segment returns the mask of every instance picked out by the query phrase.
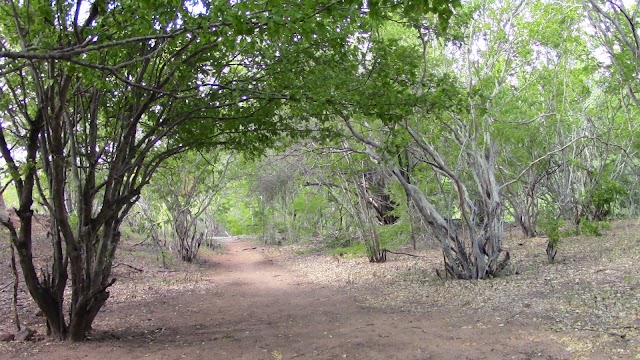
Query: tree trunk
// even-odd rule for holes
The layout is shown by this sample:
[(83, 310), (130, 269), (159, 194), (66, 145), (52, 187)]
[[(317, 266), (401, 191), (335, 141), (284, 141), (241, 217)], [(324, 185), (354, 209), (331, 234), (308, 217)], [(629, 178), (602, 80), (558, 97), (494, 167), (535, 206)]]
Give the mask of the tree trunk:
[(11, 255), (10, 264), (11, 270), (14, 277), (14, 283), (12, 297), (12, 307), (14, 318), (14, 323), (17, 331), (21, 331), (21, 325), (17, 307), (17, 302), (19, 282), (19, 276), (17, 270), (15, 255), (15, 250), (13, 244), (10, 244), (11, 251)]
[(27, 228), (31, 228), (30, 214), (26, 217), (19, 212), (19, 217), (21, 221), (21, 239), (16, 239), (15, 245), (26, 285), (30, 294), (38, 306), (42, 311), (47, 321), (47, 326), (50, 333), (51, 337), (57, 340), (62, 340), (66, 339), (67, 329), (62, 311), (61, 301), (56, 294), (52, 292), (50, 288), (40, 282), (37, 275), (33, 262), (33, 256), (31, 251), (30, 240), (25, 241), (31, 237), (31, 231), (26, 231)]
[(366, 203), (375, 210), (377, 220), (380, 224), (389, 225), (396, 223), (398, 221), (398, 217), (392, 213), (396, 206), (387, 190), (387, 175), (378, 170), (370, 170), (362, 173), (362, 183), (363, 189), (366, 195)]
[(466, 191), (458, 179), (450, 172), (449, 176), (456, 185), (456, 190), (460, 199), (462, 218), (468, 229), (468, 246), (466, 246), (454, 224), (446, 220), (435, 208), (418, 188), (408, 183), (399, 169), (393, 169), (392, 172), (414, 204), (423, 218), (432, 229), (442, 248), (445, 260), (445, 268), (448, 274), (455, 278), (462, 279), (482, 279), (493, 276), (507, 266), (510, 254), (506, 253), (504, 259), (498, 260), (502, 251), (503, 222), (499, 191), (491, 165), (491, 158), (486, 159), (479, 155), (475, 160), (475, 165), (474, 173), (481, 197), (476, 207), (471, 209), (466, 208), (472, 204)]
[(76, 303), (71, 312), (71, 319), (69, 325), (68, 338), (73, 341), (81, 341), (85, 340), (88, 333), (91, 329), (94, 320), (100, 310), (109, 297), (109, 292), (105, 290), (101, 290), (96, 293), (90, 293), (81, 297), (77, 304)]
[(411, 198), (413, 203), (424, 220), (430, 226), (441, 246), (444, 255), (446, 271), (455, 278), (464, 279), (469, 279), (473, 278), (473, 272), (470, 266), (469, 258), (466, 250), (459, 238), (456, 229), (449, 224), (436, 210), (435, 208), (418, 188), (407, 182), (398, 169), (393, 169), (392, 173), (400, 183), (407, 195)]

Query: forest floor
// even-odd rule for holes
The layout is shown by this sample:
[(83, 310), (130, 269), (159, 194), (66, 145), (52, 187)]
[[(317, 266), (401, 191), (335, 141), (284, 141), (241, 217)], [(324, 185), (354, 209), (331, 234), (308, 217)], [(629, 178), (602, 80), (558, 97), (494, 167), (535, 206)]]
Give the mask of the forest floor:
[[(52, 342), (44, 336), (43, 319), (36, 316), (37, 310), (22, 287), (19, 297), (19, 313), (22, 324), (38, 332), (33, 341), (0, 343), (0, 359), (342, 359), (640, 359), (640, 226), (637, 220), (617, 221), (602, 237), (579, 236), (564, 239), (556, 264), (546, 264), (545, 238), (523, 239), (515, 234), (506, 241), (513, 263), (505, 276), (483, 281), (440, 280), (433, 271), (441, 265), (441, 254), (434, 248), (417, 251), (419, 258), (391, 254), (384, 264), (371, 264), (361, 258), (347, 258), (315, 252), (307, 246), (268, 247), (237, 239), (226, 239), (222, 244), (223, 250), (203, 251), (201, 260), (195, 264), (173, 264), (169, 270), (162, 268), (150, 249), (140, 244), (122, 244), (113, 275), (119, 279), (111, 290), (112, 296), (96, 319), (90, 340), (82, 343)], [(11, 273), (8, 269), (8, 249), (2, 248), (0, 267), (0, 334), (14, 331), (11, 307)]]

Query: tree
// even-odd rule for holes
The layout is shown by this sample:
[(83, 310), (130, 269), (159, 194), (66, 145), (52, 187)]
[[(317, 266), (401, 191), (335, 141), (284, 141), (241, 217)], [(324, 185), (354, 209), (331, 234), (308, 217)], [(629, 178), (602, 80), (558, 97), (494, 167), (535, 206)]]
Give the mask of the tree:
[[(0, 45), (1, 105), (0, 149), (20, 199), (17, 215), (21, 226), (3, 220), (2, 224), (9, 229), (30, 294), (43, 312), (53, 338), (82, 340), (109, 294), (112, 262), (120, 239), (120, 225), (161, 162), (191, 147), (224, 147), (256, 154), (277, 142), (278, 136), (304, 136), (304, 117), (295, 122), (280, 110), (284, 101), (305, 95), (295, 91), (296, 74), (340, 59), (352, 23), (359, 22), (362, 3), (357, 0), (323, 4), (312, 1), (273, 4), (267, 8), (260, 2), (171, 2), (76, 2), (8, 1), (1, 4), (0, 28), (5, 36)], [(33, 261), (32, 232), (33, 203), (36, 196), (50, 212), (53, 222), (53, 262), (48, 270), (38, 275)], [(404, 11), (432, 11), (447, 19), (452, 13), (449, 1), (432, 2), (430, 7), (419, 1), (407, 1)], [(370, 11), (378, 16), (390, 5), (402, 5), (394, 0), (371, 4)], [(63, 306), (68, 277), (72, 283), (67, 319)]]
[[(549, 193), (550, 177), (559, 172), (563, 160), (557, 159), (572, 149), (584, 147), (583, 143), (579, 141), (584, 135), (577, 131), (584, 115), (585, 102), (590, 94), (590, 88), (584, 84), (594, 69), (578, 29), (582, 18), (579, 7), (567, 6), (561, 9), (556, 3), (513, 1), (497, 8), (491, 4), (479, 11), (478, 20), (470, 37), (483, 44), (477, 52), (467, 49), (474, 64), (468, 76), (474, 80), (478, 107), (489, 112), (493, 122), (492, 133), (499, 148), (499, 180), (506, 207), (525, 236), (532, 237), (537, 234), (537, 220), (541, 202)], [(564, 192), (562, 196), (571, 196), (574, 192)]]
[[(425, 52), (420, 52), (420, 43), (408, 43), (401, 37), (373, 35), (366, 38), (365, 55), (354, 55), (360, 62), (359, 66), (367, 76), (365, 82), (356, 75), (349, 81), (362, 90), (360, 97), (346, 99), (336, 111), (352, 135), (367, 146), (370, 156), (388, 170), (400, 184), (440, 243), (444, 256), (446, 273), (456, 278), (467, 279), (480, 279), (495, 275), (505, 267), (509, 259), (508, 252), (502, 259), (502, 206), (499, 186), (496, 180), (496, 154), (490, 131), (491, 121), (472, 105), (470, 113), (459, 105), (474, 99), (472, 89), (463, 90), (449, 73), (440, 74), (427, 70)], [(452, 208), (438, 210), (422, 190), (407, 181), (397, 162), (398, 156), (407, 147), (415, 159), (442, 178), (443, 191), (455, 193)], [(459, 213), (467, 233), (464, 238), (457, 225), (448, 219), (454, 213)], [(417, 25), (419, 38), (424, 42), (428, 42), (429, 28)], [(450, 216), (444, 215), (447, 209)]]
[[(261, 111), (254, 107), (270, 108), (261, 100), (251, 107), (255, 92), (238, 98), (237, 91), (252, 84), (232, 85), (229, 81), (246, 81), (247, 75), (230, 72), (229, 79), (213, 74), (202, 77), (191, 69), (205, 67), (220, 71), (234, 66), (240, 72), (240, 65), (227, 65), (229, 58), (219, 63), (214, 51), (230, 34), (196, 31), (217, 24), (204, 22), (202, 16), (190, 13), (185, 4), (155, 15), (143, 4), (115, 4), (109, 8), (96, 1), (86, 21), (78, 18), (80, 2), (75, 9), (61, 3), (52, 9), (34, 4), (4, 3), (2, 12), (11, 13), (16, 23), (5, 20), (3, 28), (12, 30), (13, 36), (3, 45), (8, 49), (19, 47), (18, 52), (6, 51), (4, 66), (3, 98), (10, 110), (3, 116), (3, 127), (0, 136), (0, 149), (12, 175), (21, 201), (17, 213), (21, 223), (19, 230), (5, 221), (17, 250), (28, 290), (45, 315), (50, 333), (57, 339), (83, 340), (98, 312), (109, 296), (108, 288), (116, 281), (110, 277), (113, 258), (120, 239), (120, 224), (161, 162), (188, 147), (183, 137), (192, 129), (179, 127), (189, 120), (211, 119), (213, 132), (219, 132), (216, 141), (224, 141), (225, 136), (240, 124), (226, 125), (225, 119), (246, 117), (247, 111)], [(35, 187), (53, 217), (54, 261), (50, 270), (38, 277), (33, 261), (31, 241), (32, 206)], [(72, 281), (68, 323), (62, 308), (68, 275)], [(124, 12), (140, 14), (128, 24)], [(26, 149), (24, 162), (17, 156), (16, 149)], [(45, 9), (52, 18), (50, 22), (37, 13)], [(226, 110), (238, 103), (249, 104), (235, 111)], [(239, 50), (235, 47), (224, 55), (237, 57)], [(39, 183), (41, 170), (47, 182)], [(50, 44), (43, 39), (57, 40)]]
[(636, 106), (640, 106), (640, 102), (636, 95), (638, 83), (637, 84), (638, 65), (640, 65), (640, 36), (636, 24), (636, 20), (639, 9), (637, 2), (629, 7), (625, 1), (613, 0), (588, 0), (583, 3), (588, 19), (595, 32), (596, 44), (602, 52), (603, 64), (612, 63), (615, 67), (615, 71), (611, 73), (622, 83), (625, 94)]
[[(366, 82), (360, 81), (355, 75), (348, 86), (360, 88), (365, 98), (350, 97), (337, 111), (351, 133), (369, 148), (372, 157), (388, 169), (402, 186), (443, 248), (446, 272), (456, 278), (474, 279), (493, 276), (506, 266), (509, 256), (502, 248), (504, 212), (510, 209), (527, 235), (534, 235), (542, 182), (554, 171), (553, 156), (574, 145), (578, 149), (585, 146), (578, 140), (599, 135), (581, 133), (579, 125), (585, 100), (590, 94), (584, 80), (594, 69), (584, 58), (584, 43), (570, 31), (582, 21), (575, 7), (561, 11), (552, 3), (511, 1), (506, 3), (478, 2), (468, 4), (467, 22), (450, 29), (450, 42), (433, 35), (435, 31), (424, 22), (405, 30), (386, 29), (368, 36), (361, 46), (365, 55), (353, 55), (360, 60), (358, 70), (366, 75)], [(407, 181), (406, 171), (400, 171), (398, 160), (406, 148), (421, 166), (419, 170), (433, 172), (438, 189), (428, 192)], [(460, 218), (462, 228), (455, 226), (454, 216)], [(540, 142), (540, 136), (552, 141)], [(540, 34), (532, 29), (546, 29)], [(565, 75), (572, 72), (572, 82)], [(504, 206), (507, 199), (512, 207)]]
[(156, 201), (156, 208), (164, 208), (169, 217), (169, 222), (173, 231), (174, 239), (174, 248), (182, 261), (191, 262), (196, 259), (200, 247), (212, 234), (210, 215), (208, 211), (220, 190), (224, 188), (227, 182), (226, 175), (232, 156), (224, 156), (220, 154), (210, 153), (205, 154), (192, 152), (178, 155), (165, 161), (154, 177), (147, 189), (147, 193), (151, 193)]
[(640, 106), (637, 94), (638, 90), (638, 74), (640, 63), (640, 45), (636, 19), (639, 11), (638, 2), (590, 0), (582, 3), (592, 31), (591, 46), (598, 52), (599, 68), (598, 84), (604, 100), (599, 104), (600, 111), (593, 114), (593, 125), (603, 129), (602, 133), (609, 135), (602, 139), (597, 167), (588, 167), (585, 179), (586, 185), (583, 198), (585, 210), (585, 217), (598, 218), (601, 206), (597, 202), (610, 197), (605, 194), (617, 196), (628, 193), (626, 207), (633, 211), (638, 196), (637, 181), (637, 173), (640, 128), (637, 122), (637, 116)]

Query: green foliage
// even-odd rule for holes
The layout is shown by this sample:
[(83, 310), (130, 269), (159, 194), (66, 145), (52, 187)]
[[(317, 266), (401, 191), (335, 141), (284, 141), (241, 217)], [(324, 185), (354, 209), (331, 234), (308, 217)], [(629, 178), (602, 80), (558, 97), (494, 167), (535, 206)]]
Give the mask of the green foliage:
[(296, 232), (296, 237), (303, 239), (306, 238), (326, 236), (330, 227), (333, 208), (328, 199), (324, 191), (320, 189), (312, 189), (305, 187), (299, 191), (292, 204), (293, 212), (292, 225)]
[(174, 248), (182, 259), (188, 261), (194, 260), (197, 255), (203, 240), (213, 236), (217, 226), (213, 218), (212, 213), (216, 207), (219, 193), (228, 183), (228, 169), (234, 165), (232, 156), (211, 151), (206, 153), (202, 152), (188, 151), (167, 159), (157, 171), (150, 184), (145, 188), (144, 197), (155, 215), (160, 218), (154, 221), (166, 220), (166, 224), (172, 229), (170, 236), (175, 242)]
[[(142, 196), (158, 203), (191, 192), (197, 202), (215, 204), (214, 218), (232, 234), (256, 234), (270, 241), (324, 238), (334, 253), (366, 254), (368, 239), (378, 239), (382, 247), (403, 247), (410, 238), (411, 220), (403, 189), (397, 184), (387, 185), (399, 221), (392, 225), (364, 224), (358, 210), (372, 220), (366, 205), (355, 206), (353, 178), (372, 167), (365, 145), (350, 143), (342, 122), (346, 117), (367, 137), (380, 144), (381, 164), (399, 165), (441, 214), (453, 216), (461, 211), (454, 185), (441, 166), (432, 166), (436, 156), (415, 156), (419, 147), (406, 129), (412, 127), (472, 193), (479, 177), (470, 170), (471, 157), (499, 152), (494, 169), (514, 199), (511, 206), (531, 206), (532, 214), (543, 197), (551, 203), (581, 204), (575, 219), (582, 217), (580, 232), (599, 235), (605, 223), (629, 192), (627, 182), (612, 164), (598, 170), (616, 149), (639, 148), (638, 111), (628, 106), (629, 98), (618, 99), (617, 89), (637, 94), (637, 59), (632, 51), (610, 51), (618, 69), (600, 65), (584, 27), (584, 7), (548, 1), (469, 1), (462, 10), (460, 0), (281, 1), (202, 1), (202, 10), (194, 10), (192, 1), (146, 1), (92, 2), (97, 17), (83, 25), (73, 23), (76, 1), (36, 1), (0, 3), (0, 28), (4, 38), (0, 68), (0, 108), (4, 109), (2, 131), (10, 140), (12, 149), (21, 149), (26, 130), (42, 111), (48, 116), (46, 124), (53, 124), (58, 113), (70, 116), (61, 150), (75, 166), (62, 168), (70, 186), (74, 177), (99, 163), (98, 172), (80, 178), (79, 183), (98, 185), (76, 193), (92, 211), (87, 220), (72, 213), (65, 216), (71, 227), (84, 229), (107, 214), (116, 214), (151, 181), (151, 187)], [(189, 158), (170, 158), (188, 149), (237, 151), (252, 160), (233, 166), (233, 182), (214, 199), (210, 198), (215, 181), (201, 181), (189, 170), (204, 171), (202, 163)], [(563, 236), (560, 210), (547, 205), (538, 218), (538, 226), (549, 238), (547, 253), (552, 261)], [(283, 150), (304, 139), (313, 139), (305, 151), (329, 144), (337, 148), (317, 156), (276, 156), (271, 149)], [(2, 172), (18, 181), (37, 168), (33, 160)], [(149, 220), (154, 223), (165, 219), (170, 204), (160, 204)], [(171, 208), (197, 212), (198, 204), (177, 199)], [(119, 195), (106, 203), (123, 205), (102, 212), (98, 203), (108, 193)], [(602, 140), (602, 144), (577, 143), (563, 148), (573, 136)], [(72, 91), (61, 91), (61, 79), (69, 77)], [(55, 108), (35, 101), (43, 93)], [(210, 169), (211, 179), (219, 179), (221, 169)], [(582, 183), (566, 184), (566, 179), (588, 179)], [(42, 177), (39, 182), (45, 187), (54, 183)], [(118, 139), (134, 140), (120, 148)], [(125, 183), (120, 188), (104, 179)], [(567, 202), (556, 201), (570, 191)], [(6, 191), (8, 205), (16, 200)], [(90, 112), (82, 106), (96, 103)]]
[(594, 221), (583, 218), (580, 222), (578, 232), (584, 234), (598, 236), (598, 237), (603, 235), (602, 231), (607, 230), (611, 228), (611, 223), (607, 221)]
[(548, 238), (550, 243), (555, 246), (559, 245), (561, 240), (561, 236), (560, 229), (564, 225), (564, 221), (560, 218), (552, 208), (546, 206), (540, 213), (538, 220), (538, 228), (543, 231)]
[(157, 261), (161, 263), (163, 268), (169, 268), (173, 266), (173, 260), (174, 260), (173, 256), (170, 251), (164, 248), (160, 247), (158, 249), (157, 257)]
[(265, 217), (263, 208), (253, 208), (243, 201), (238, 201), (231, 207), (226, 210), (222, 209), (216, 214), (216, 219), (221, 222), (230, 234), (235, 235), (257, 235), (262, 233), (265, 227), (263, 222)]
[(584, 205), (588, 212), (586, 216), (593, 220), (598, 221), (604, 220), (613, 214), (615, 207), (622, 199), (628, 195), (628, 190), (624, 185), (617, 180), (612, 178), (612, 171), (609, 168), (601, 173), (594, 187), (584, 200)]
[(562, 230), (560, 233), (560, 237), (563, 238), (575, 236), (580, 235), (580, 233), (581, 233), (579, 228), (575, 229), (570, 229)]
[(364, 243), (360, 242), (359, 242), (347, 247), (340, 247), (332, 249), (331, 252), (332, 254), (341, 255), (347, 255), (354, 256), (354, 257), (358, 256), (366, 255), (368, 250)]
[(397, 249), (409, 243), (411, 232), (411, 225), (409, 221), (410, 220), (408, 216), (404, 216), (395, 223), (390, 225), (385, 225), (377, 226), (377, 230), (380, 241), (383, 248), (387, 248), (391, 250)]
[[(6, 188), (2, 194), (5, 202), (6, 207), (17, 207), (19, 202), (19, 201), (15, 188), (11, 186), (10, 186)], [(4, 180), (2, 183), (4, 184)]]
[[(417, 21), (432, 13), (444, 28), (460, 0), (394, 0), (322, 2), (314, 1), (199, 1), (197, 9), (192, 1), (50, 1), (46, 0), (0, 2), (0, 28), (3, 38), (0, 54), (1, 145), (5, 162), (11, 163), (8, 153), (14, 152), (17, 164), (8, 164), (21, 198), (22, 215), (31, 211), (35, 193), (41, 190), (57, 220), (59, 241), (54, 241), (54, 260), (49, 275), (38, 278), (30, 251), (19, 251), (24, 274), (31, 274), (29, 290), (47, 318), (50, 329), (58, 339), (83, 340), (96, 314), (108, 298), (113, 258), (118, 245), (119, 226), (163, 162), (188, 149), (235, 151), (254, 159), (287, 142), (332, 129), (331, 101), (367, 96), (375, 103), (370, 112), (397, 121), (412, 108), (392, 100), (410, 95), (407, 78), (393, 77), (401, 71), (411, 77), (415, 72), (411, 52), (392, 41), (380, 42), (379, 59), (376, 83), (387, 84), (385, 97), (377, 97), (362, 75), (360, 85), (367, 85), (359, 95), (353, 95), (353, 78), (337, 76), (334, 70), (339, 63), (356, 73), (363, 69), (358, 61), (361, 49), (354, 39), (375, 32), (376, 25), (390, 18)], [(290, 197), (280, 192), (281, 207), (246, 199), (233, 227), (239, 231), (253, 225), (290, 232)], [(208, 184), (191, 178), (178, 176), (162, 185), (174, 185), (174, 190), (165, 188), (157, 192), (156, 198), (188, 192), (206, 194)], [(165, 205), (166, 211), (179, 210), (201, 214), (194, 205), (176, 201)], [(13, 242), (25, 249), (31, 249), (30, 229), (24, 228)], [(49, 177), (34, 187), (35, 171), (43, 171)], [(67, 277), (72, 288), (70, 301), (64, 301)], [(85, 249), (76, 255), (62, 258), (71, 249)], [(204, 197), (200, 210), (212, 199)], [(63, 312), (62, 303), (68, 304), (69, 312)], [(404, 57), (409, 65), (400, 68)]]
[(219, 197), (218, 205), (214, 214), (215, 220), (228, 232), (232, 235), (257, 235), (262, 231), (263, 226), (259, 224), (264, 215), (261, 212), (265, 210), (259, 207), (256, 197), (251, 195), (250, 184), (247, 178), (242, 177), (242, 174), (252, 172), (255, 165), (251, 162), (246, 161), (236, 163), (230, 170), (230, 183), (220, 192)]
[(558, 216), (553, 206), (548, 206), (543, 208), (539, 215), (537, 227), (545, 233), (548, 238), (546, 251), (549, 262), (553, 262), (557, 253), (557, 250), (561, 242), (561, 236), (560, 229), (564, 223), (560, 216)]
[[(397, 249), (407, 244), (409, 240), (410, 225), (408, 222), (400, 221), (395, 224), (389, 225), (377, 225), (376, 229), (379, 239), (381, 248)], [(361, 241), (358, 241), (356, 237), (345, 233), (329, 239), (325, 244), (325, 248), (330, 250), (330, 253), (335, 254), (368, 255), (369, 247)]]
[(601, 236), (602, 234), (601, 229), (601, 225), (599, 221), (592, 221), (585, 219), (583, 219), (580, 223), (580, 231), (585, 234), (596, 236)]
[(629, 195), (629, 188), (633, 186), (631, 182), (625, 180), (629, 175), (619, 171), (618, 166), (621, 164), (614, 158), (602, 160), (601, 165), (582, 166), (584, 170), (587, 179), (580, 203), (581, 207), (579, 214), (580, 220), (601, 221), (608, 219), (615, 213), (619, 206)]
[(346, 234), (337, 234), (335, 237), (329, 238), (325, 244), (326, 248), (330, 249), (334, 249), (350, 247), (358, 241), (355, 238)]

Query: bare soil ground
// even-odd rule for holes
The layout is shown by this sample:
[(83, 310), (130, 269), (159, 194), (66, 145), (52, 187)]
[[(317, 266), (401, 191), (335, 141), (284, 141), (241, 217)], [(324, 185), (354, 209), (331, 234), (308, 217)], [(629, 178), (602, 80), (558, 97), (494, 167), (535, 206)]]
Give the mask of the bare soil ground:
[[(23, 324), (39, 332), (34, 341), (0, 343), (0, 359), (295, 359), (627, 359), (640, 358), (640, 264), (640, 227), (635, 219), (615, 223), (605, 236), (566, 238), (560, 252), (561, 261), (551, 265), (545, 263), (544, 239), (521, 239), (515, 236), (507, 242), (514, 263), (507, 276), (484, 281), (444, 281), (436, 278), (433, 271), (442, 261), (436, 249), (418, 251), (420, 258), (394, 256), (385, 264), (370, 264), (364, 259), (322, 255), (300, 246), (266, 247), (235, 239), (223, 243), (224, 252), (205, 251), (199, 264), (176, 264), (166, 271), (148, 250), (129, 244), (123, 245), (113, 273), (118, 279), (112, 290), (112, 296), (97, 318), (89, 341), (82, 343), (57, 343), (44, 338), (43, 319), (35, 316), (36, 309), (22, 288), (20, 296), (20, 316)], [(0, 333), (14, 330), (10, 308), (11, 289), (6, 248), (2, 250), (0, 267)]]

